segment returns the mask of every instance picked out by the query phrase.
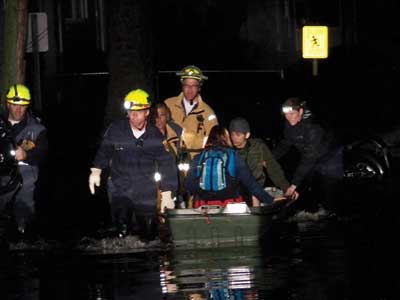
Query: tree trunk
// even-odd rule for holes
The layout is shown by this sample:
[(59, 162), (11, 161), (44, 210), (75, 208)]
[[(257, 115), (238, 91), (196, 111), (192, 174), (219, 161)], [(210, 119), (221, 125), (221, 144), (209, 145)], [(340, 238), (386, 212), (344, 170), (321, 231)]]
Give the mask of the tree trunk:
[(147, 0), (114, 0), (110, 6), (110, 26), (109, 37), (110, 41), (109, 64), (110, 78), (108, 96), (108, 102), (106, 106), (105, 121), (106, 126), (113, 120), (123, 117), (126, 113), (123, 109), (123, 98), (131, 89), (141, 88), (147, 91), (150, 95), (154, 95), (154, 84), (153, 80), (154, 76), (153, 39), (151, 10)]
[(27, 8), (28, 4), (28, 0), (18, 0), (17, 13), (17, 27), (16, 50), (16, 82), (21, 83), (25, 83), (25, 57), (26, 41), (26, 37), (28, 17), (28, 10)]
[[(27, 8), (28, 0), (6, 0), (4, 3), (4, 21), (3, 42), (2, 73), (1, 84), (2, 100), (8, 88), (11, 84), (18, 83), (24, 83), (25, 77), (25, 61), (24, 57), (25, 51), (25, 44), (27, 25), (27, 18), (28, 12)], [(1, 105), (4, 105), (3, 100)]]

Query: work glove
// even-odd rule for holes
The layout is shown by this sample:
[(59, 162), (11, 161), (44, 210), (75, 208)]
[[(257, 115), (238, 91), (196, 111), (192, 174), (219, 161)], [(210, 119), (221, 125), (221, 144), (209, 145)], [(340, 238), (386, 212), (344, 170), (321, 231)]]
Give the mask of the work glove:
[(91, 194), (94, 194), (95, 192), (95, 186), (99, 187), (100, 185), (101, 179), (100, 177), (102, 170), (97, 168), (91, 168), (91, 173), (89, 177), (89, 187)]
[(163, 213), (165, 212), (165, 208), (171, 209), (175, 208), (175, 198), (172, 198), (172, 194), (171, 191), (163, 191), (165, 192), (161, 192), (161, 203), (160, 212)]

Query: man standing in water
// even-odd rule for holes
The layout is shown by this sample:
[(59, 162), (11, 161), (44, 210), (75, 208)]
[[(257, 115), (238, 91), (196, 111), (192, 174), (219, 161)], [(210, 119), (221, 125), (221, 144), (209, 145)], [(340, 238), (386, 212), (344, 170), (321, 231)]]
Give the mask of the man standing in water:
[(282, 104), (282, 112), (285, 118), (284, 137), (278, 144), (273, 152), (278, 160), (288, 153), (292, 147), (300, 154), (300, 159), (291, 178), (291, 182), (289, 187), (285, 193), (291, 195), (300, 189), (304, 190), (305, 188), (310, 186), (316, 190), (320, 190), (321, 194), (322, 204), (329, 209), (338, 208), (337, 202), (341, 200), (343, 185), (343, 147), (337, 140), (333, 133), (324, 129), (321, 125), (314, 120), (312, 116), (311, 111), (307, 109), (306, 102), (296, 97), (290, 97)]
[(159, 184), (163, 201), (170, 202), (172, 197), (171, 193), (177, 189), (177, 170), (173, 158), (165, 149), (163, 145), (163, 137), (159, 130), (147, 122), (150, 106), (147, 92), (140, 89), (129, 91), (124, 100), (124, 105), (128, 115), (127, 119), (113, 122), (107, 130), (94, 160), (89, 179), (89, 188), (93, 195), (95, 191), (95, 187), (100, 185), (100, 176), (103, 169), (110, 168), (110, 176), (108, 182), (108, 189), (110, 197), (111, 216), (113, 224), (116, 228), (119, 236), (136, 233), (134, 229), (132, 219), (136, 219), (139, 237), (143, 242), (153, 241), (158, 235), (157, 212), (157, 179)]
[[(31, 96), (28, 87), (22, 84), (15, 84), (10, 86), (6, 96), (7, 111), (4, 118), (8, 125), (8, 136), (16, 146), (14, 154), (14, 158), (18, 165), (18, 170), (22, 178), (22, 185), (9, 193), (0, 197), (0, 211), (9, 206), (17, 226), (16, 235), (12, 238), (21, 239), (34, 239), (37, 233), (35, 227), (36, 216), (35, 201), (38, 200), (38, 184), (42, 175), (43, 168), (48, 149), (47, 131), (44, 125), (33, 115), (29, 109), (31, 102)], [(2, 140), (7, 137), (1, 136)]]

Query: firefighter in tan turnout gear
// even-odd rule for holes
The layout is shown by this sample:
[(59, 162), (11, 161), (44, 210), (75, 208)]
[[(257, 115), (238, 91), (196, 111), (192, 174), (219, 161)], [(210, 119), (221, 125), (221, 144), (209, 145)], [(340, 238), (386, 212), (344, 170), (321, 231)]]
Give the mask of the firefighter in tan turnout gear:
[(212, 127), (218, 124), (217, 118), (213, 110), (208, 104), (204, 102), (200, 94), (201, 87), (203, 83), (207, 78), (198, 67), (191, 65), (185, 67), (175, 75), (180, 76), (180, 80), (182, 85), (182, 91), (178, 96), (169, 98), (164, 101), (170, 110), (171, 114), (172, 120), (183, 128), (182, 143), (182, 150), (189, 152), (191, 159), (195, 155), (199, 153), (204, 146), (207, 138)]

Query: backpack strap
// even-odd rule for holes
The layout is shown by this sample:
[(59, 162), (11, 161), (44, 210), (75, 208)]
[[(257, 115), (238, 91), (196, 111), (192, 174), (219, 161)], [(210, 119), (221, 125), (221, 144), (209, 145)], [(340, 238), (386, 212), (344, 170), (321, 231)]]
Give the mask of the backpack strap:
[(195, 173), (196, 177), (200, 177), (201, 175), (202, 168), (202, 164), (203, 164), (205, 159), (207, 158), (206, 155), (207, 150), (202, 150), (200, 154), (199, 155), (198, 162), (196, 167), (196, 171)]
[(227, 161), (227, 170), (230, 176), (235, 178), (236, 176), (236, 151), (233, 149), (227, 149), (228, 156)]

